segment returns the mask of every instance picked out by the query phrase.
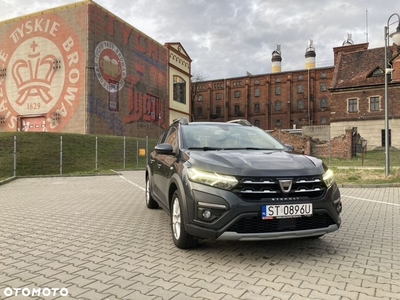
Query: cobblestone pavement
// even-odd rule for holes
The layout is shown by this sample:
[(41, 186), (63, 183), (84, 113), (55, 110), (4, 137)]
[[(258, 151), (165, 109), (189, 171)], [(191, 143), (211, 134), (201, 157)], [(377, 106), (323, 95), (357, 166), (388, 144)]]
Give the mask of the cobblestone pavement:
[[(343, 224), (339, 231), (315, 240), (309, 239), (257, 242), (228, 242), (202, 241), (198, 249), (192, 250), (179, 250), (173, 245), (168, 216), (163, 210), (147, 210), (144, 200), (144, 171), (129, 171), (113, 176), (33, 178), (19, 179), (0, 186), (0, 298), (15, 299), (150, 299), (291, 299), (400, 299), (400, 188), (341, 188), (344, 205)], [(68, 296), (63, 297), (57, 289), (68, 289)]]

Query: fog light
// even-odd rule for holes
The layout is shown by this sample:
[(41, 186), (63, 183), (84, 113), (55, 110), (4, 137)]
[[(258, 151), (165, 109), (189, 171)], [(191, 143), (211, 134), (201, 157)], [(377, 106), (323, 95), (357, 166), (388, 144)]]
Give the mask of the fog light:
[(203, 211), (202, 215), (204, 219), (208, 219), (210, 218), (212, 214), (210, 210), (207, 209)]
[(337, 205), (337, 209), (336, 207), (338, 213), (341, 213), (342, 211), (342, 203), (341, 202)]

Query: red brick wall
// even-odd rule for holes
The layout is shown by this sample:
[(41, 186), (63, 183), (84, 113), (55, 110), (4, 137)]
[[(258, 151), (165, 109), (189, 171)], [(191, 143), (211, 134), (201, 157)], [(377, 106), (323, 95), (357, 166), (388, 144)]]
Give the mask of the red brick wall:
[(312, 138), (295, 134), (292, 134), (288, 132), (279, 130), (275, 130), (269, 133), (284, 144), (288, 144), (293, 146), (296, 152), (318, 157), (329, 157), (338, 158), (351, 159), (352, 139), (352, 130), (348, 129), (344, 135), (333, 138), (330, 143), (329, 142), (322, 142), (318, 140), (312, 140)]

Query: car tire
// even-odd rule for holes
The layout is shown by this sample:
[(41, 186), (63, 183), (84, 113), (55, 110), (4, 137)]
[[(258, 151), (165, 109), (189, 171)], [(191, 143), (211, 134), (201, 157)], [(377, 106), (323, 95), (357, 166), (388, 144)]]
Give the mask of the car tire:
[(173, 241), (177, 248), (183, 249), (187, 249), (195, 247), (198, 243), (198, 239), (187, 233), (185, 230), (183, 222), (182, 206), (182, 202), (177, 192), (175, 192), (172, 199), (171, 206), (171, 228)]
[(146, 200), (146, 206), (150, 209), (156, 209), (160, 206), (158, 204), (151, 195), (151, 193), (150, 180), (148, 176), (146, 179), (145, 200)]

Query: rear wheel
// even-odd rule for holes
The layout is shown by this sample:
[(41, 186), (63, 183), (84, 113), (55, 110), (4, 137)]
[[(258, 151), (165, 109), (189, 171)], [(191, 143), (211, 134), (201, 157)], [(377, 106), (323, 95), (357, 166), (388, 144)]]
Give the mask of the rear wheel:
[(172, 235), (174, 243), (178, 248), (183, 249), (194, 248), (197, 244), (198, 240), (194, 237), (186, 232), (183, 222), (182, 210), (181, 201), (179, 197), (177, 192), (174, 192), (171, 207), (171, 223)]
[(147, 177), (146, 182), (146, 188), (145, 192), (146, 206), (151, 209), (155, 209), (159, 207), (158, 203), (157, 203), (151, 195), (151, 192), (150, 181), (149, 177)]

